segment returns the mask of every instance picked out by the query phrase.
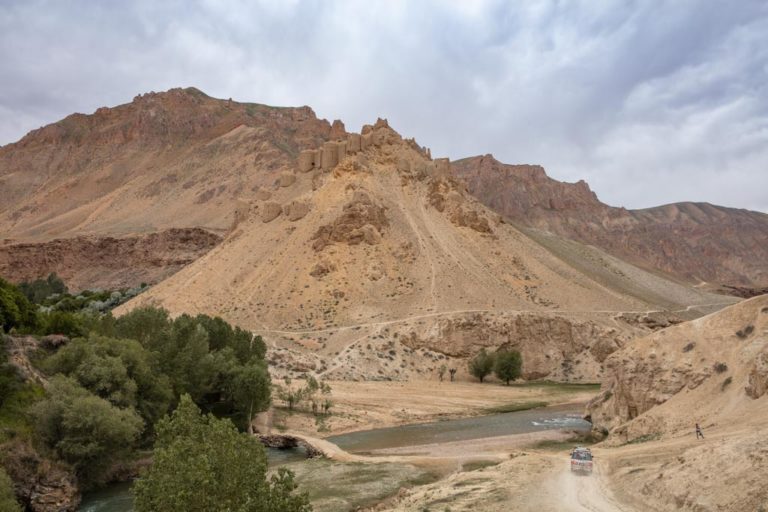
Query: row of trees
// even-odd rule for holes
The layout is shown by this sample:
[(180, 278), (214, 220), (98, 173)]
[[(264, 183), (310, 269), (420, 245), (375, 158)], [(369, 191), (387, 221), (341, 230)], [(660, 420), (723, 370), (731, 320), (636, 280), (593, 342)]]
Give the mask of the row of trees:
[(469, 361), (468, 369), (470, 374), (478, 379), (482, 383), (486, 377), (493, 373), (499, 380), (503, 381), (508, 385), (512, 381), (520, 377), (522, 372), (522, 356), (518, 351), (510, 350), (501, 350), (492, 354), (487, 352), (485, 349), (481, 349), (479, 353)]

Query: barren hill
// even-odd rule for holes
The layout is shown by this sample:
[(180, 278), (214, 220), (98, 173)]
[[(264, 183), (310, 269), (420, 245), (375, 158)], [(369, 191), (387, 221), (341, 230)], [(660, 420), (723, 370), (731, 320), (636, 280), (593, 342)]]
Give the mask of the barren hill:
[(470, 192), (492, 209), (522, 226), (548, 231), (564, 237), (600, 247), (613, 255), (647, 269), (657, 269), (694, 284), (704, 282), (713, 288), (725, 285), (768, 287), (768, 215), (758, 212), (722, 207), (705, 203), (679, 203), (639, 210), (611, 207), (601, 202), (584, 181), (564, 183), (549, 178), (542, 167), (533, 165), (509, 165), (499, 162), (490, 155), (467, 158), (452, 163), (452, 169), (455, 175), (467, 183)]
[[(627, 499), (647, 509), (716, 510), (759, 510), (768, 504), (768, 429), (768, 294), (739, 303), (708, 316), (665, 329), (634, 341), (607, 358), (601, 394), (590, 403), (589, 410), (596, 428), (610, 429), (609, 441), (614, 445), (629, 442), (629, 446), (604, 450), (615, 480)], [(695, 422), (703, 428), (704, 440), (696, 440), (694, 433)]]
[(402, 378), (433, 373), (442, 362), (471, 355), (482, 347), (517, 347), (525, 353), (527, 376), (589, 380), (600, 374), (600, 361), (637, 332), (722, 306), (733, 299), (706, 294), (646, 272), (592, 248), (550, 236), (533, 239), (476, 201), (451, 175), (447, 159), (431, 160), (427, 150), (395, 133), (382, 119), (374, 125), (325, 143), (320, 151), (301, 151), (295, 167), (238, 212), (236, 225), (221, 244), (175, 275), (121, 308), (121, 312), (147, 303), (160, 304), (175, 313), (216, 312), (234, 323), (265, 334), (275, 348), (276, 366), (345, 378)]

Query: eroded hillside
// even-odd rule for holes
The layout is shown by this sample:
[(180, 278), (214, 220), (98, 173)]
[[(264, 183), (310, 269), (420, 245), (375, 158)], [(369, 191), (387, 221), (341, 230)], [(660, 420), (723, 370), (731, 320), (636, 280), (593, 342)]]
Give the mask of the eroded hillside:
[[(469, 191), (490, 208), (521, 225), (542, 230), (599, 247), (615, 256), (644, 268), (660, 270), (696, 285), (703, 283), (716, 290), (723, 285), (757, 287), (768, 286), (768, 215), (758, 212), (722, 207), (705, 203), (679, 203), (639, 210), (611, 207), (599, 201), (586, 182), (564, 183), (549, 178), (542, 167), (533, 165), (509, 165), (498, 162), (491, 154), (460, 160), (452, 164), (452, 172), (467, 184)], [(726, 292), (731, 292), (731, 288), (721, 288)]]

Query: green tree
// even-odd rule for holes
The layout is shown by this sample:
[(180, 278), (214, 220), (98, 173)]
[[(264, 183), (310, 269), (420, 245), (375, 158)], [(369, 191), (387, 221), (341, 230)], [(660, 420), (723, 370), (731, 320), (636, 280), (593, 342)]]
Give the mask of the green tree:
[(239, 368), (235, 374), (231, 384), (230, 394), (238, 410), (246, 416), (247, 430), (249, 434), (253, 433), (252, 423), (254, 415), (269, 408), (271, 397), (271, 383), (268, 371), (264, 364), (252, 363)]
[(208, 512), (214, 510), (238, 512), (310, 512), (311, 508), (306, 495), (294, 493), (296, 486), (289, 471), (282, 469), (268, 481), (266, 456), (263, 447), (251, 436), (238, 432), (231, 422), (202, 414), (189, 396), (184, 394), (176, 411), (159, 422), (152, 466), (133, 486), (136, 512)]
[(3, 468), (0, 466), (0, 511), (7, 512), (22, 512), (22, 509), (16, 500), (11, 479), (9, 477)]
[(80, 317), (72, 312), (62, 311), (51, 311), (40, 315), (40, 330), (42, 334), (61, 334), (71, 338), (86, 335), (86, 330)]
[(98, 396), (119, 407), (134, 407), (150, 427), (169, 411), (173, 396), (168, 378), (160, 372), (155, 356), (148, 351), (136, 340), (114, 339), (92, 334), (88, 339), (77, 339), (62, 348), (46, 360), (44, 365), (49, 373), (60, 373), (73, 378), (82, 386)]
[(121, 460), (132, 448), (143, 428), (143, 420), (131, 409), (120, 409), (103, 399), (92, 394), (71, 379), (63, 376), (55, 376), (50, 381), (48, 397), (30, 408), (38, 435), (59, 458), (73, 465), (86, 485), (96, 482), (106, 469), (112, 464)]
[(0, 278), (0, 328), (6, 332), (12, 329), (21, 329), (30, 330), (36, 328), (38, 321), (36, 307), (21, 293), (17, 287), (6, 281)]
[(522, 359), (521, 354), (517, 351), (502, 351), (496, 353), (495, 358), (494, 372), (497, 377), (508, 385), (511, 381), (520, 377), (522, 372)]
[(494, 365), (494, 357), (486, 352), (487, 351), (483, 348), (474, 358), (469, 361), (469, 373), (473, 376), (479, 379), (480, 383), (484, 382), (484, 378), (492, 373)]

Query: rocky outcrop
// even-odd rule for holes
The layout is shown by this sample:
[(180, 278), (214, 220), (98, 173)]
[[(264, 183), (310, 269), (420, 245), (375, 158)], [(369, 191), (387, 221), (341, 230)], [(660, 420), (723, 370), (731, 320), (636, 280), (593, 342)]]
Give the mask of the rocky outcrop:
[(284, 207), (284, 211), (289, 221), (294, 222), (299, 220), (303, 218), (308, 214), (310, 210), (310, 204), (304, 201), (293, 201)]
[(342, 214), (331, 223), (320, 227), (312, 238), (314, 251), (321, 251), (327, 246), (333, 243), (344, 243), (350, 245), (365, 243), (372, 245), (380, 242), (384, 229), (389, 225), (385, 212), (385, 208), (374, 203), (367, 193), (360, 191), (356, 191), (352, 200), (343, 207)]
[(748, 376), (748, 382), (745, 388), (747, 395), (754, 399), (760, 398), (768, 392), (768, 344), (756, 357), (752, 368)]
[[(430, 171), (433, 176), (429, 185), (428, 198), (430, 205), (439, 211), (446, 213), (450, 221), (456, 226), (467, 227), (481, 233), (491, 234), (492, 230), (487, 218), (478, 212), (457, 190), (459, 185), (443, 172)], [(437, 159), (444, 160), (442, 167), (446, 165), (447, 159)]]
[(261, 219), (263, 223), (268, 223), (275, 219), (282, 214), (283, 210), (281, 205), (275, 202), (270, 201), (262, 204), (260, 208), (261, 215)]
[(731, 291), (719, 289), (738, 296), (754, 296), (750, 288), (767, 289), (768, 279), (768, 214), (722, 207), (704, 203), (679, 203), (639, 210), (631, 210), (609, 206), (601, 202), (585, 182), (564, 183), (549, 178), (542, 167), (533, 165), (509, 165), (500, 163), (489, 154), (460, 160), (452, 163), (452, 174), (467, 184), (469, 191), (488, 207), (521, 225), (544, 230), (602, 248), (617, 257), (645, 268), (657, 269), (694, 283), (709, 282), (716, 290), (721, 284), (732, 285)]
[(440, 335), (432, 336), (413, 332), (400, 340), (413, 349), (424, 348), (442, 353), (453, 358), (471, 358), (482, 348), (491, 351), (502, 349), (512, 349), (520, 351), (523, 359), (523, 379), (550, 379), (572, 381), (593, 381), (602, 374), (601, 363), (626, 342), (627, 338), (615, 330), (590, 322), (570, 320), (562, 317), (542, 315), (531, 313), (490, 315), (477, 313), (455, 318), (440, 319), (434, 331)]
[(287, 172), (280, 175), (279, 184), (282, 187), (287, 187), (293, 185), (296, 181), (296, 175), (292, 173)]
[(155, 283), (174, 273), (206, 253), (223, 239), (218, 235), (202, 229), (191, 228), (187, 229), (172, 229), (157, 233), (119, 238), (111, 237), (84, 236), (41, 243), (14, 243), (0, 244), (0, 276), (14, 282), (28, 281), (45, 277), (54, 272), (61, 277), (72, 291), (98, 288), (109, 289), (139, 286), (142, 282)]
[(14, 483), (14, 488), (19, 501), (32, 512), (75, 512), (81, 500), (77, 479), (72, 471), (64, 465), (42, 458), (30, 445), (20, 442), (8, 442), (0, 450), (3, 465)]

